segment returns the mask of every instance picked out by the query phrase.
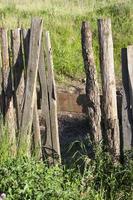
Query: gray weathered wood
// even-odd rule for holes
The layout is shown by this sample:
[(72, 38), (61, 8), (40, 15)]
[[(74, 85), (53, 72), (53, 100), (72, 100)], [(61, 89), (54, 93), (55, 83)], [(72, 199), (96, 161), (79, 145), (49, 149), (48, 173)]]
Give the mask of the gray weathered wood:
[(12, 47), (13, 57), (12, 62), (13, 60), (13, 66), (14, 84), (14, 96), (15, 106), (16, 114), (17, 128), (19, 131), (22, 116), (22, 112), (24, 101), (24, 91), (25, 87), (24, 78), (24, 67), (22, 51), (21, 31), (19, 28), (18, 29), (12, 30), (11, 33)]
[(100, 141), (102, 137), (101, 132), (101, 118), (100, 99), (99, 90), (97, 80), (96, 69), (93, 52), (92, 43), (92, 34), (89, 23), (87, 22), (83, 22), (82, 25), (81, 33), (82, 37), (82, 52), (84, 63), (85, 70), (86, 74), (86, 94), (88, 102), (88, 112), (89, 128), (89, 132), (92, 136), (95, 142), (96, 142)]
[(50, 113), (51, 131), (52, 135), (53, 149), (55, 151), (55, 155), (59, 158), (59, 162), (61, 159), (60, 149), (59, 138), (58, 127), (57, 110), (57, 98), (55, 84), (53, 68), (53, 63), (52, 52), (50, 39), (49, 32), (46, 32), (46, 49), (47, 67), (48, 73), (47, 82), (48, 86), (49, 102)]
[(3, 132), (3, 116), (2, 109), (3, 111), (2, 105), (2, 101), (3, 103), (2, 98), (2, 93), (3, 93), (2, 89), (3, 91), (2, 86), (2, 62), (1, 51), (1, 47), (0, 50), (0, 141), (3, 135), (4, 135)]
[(44, 152), (46, 153), (46, 157), (48, 156), (49, 161), (52, 162), (53, 162), (53, 148), (51, 131), (50, 114), (49, 106), (48, 95), (47, 83), (46, 70), (46, 66), (44, 58), (44, 54), (43, 39), (42, 41), (41, 50), (40, 54), (39, 65), (39, 74), (41, 86), (42, 96), (41, 109), (42, 117), (45, 121), (46, 133), (44, 141), (42, 141), (44, 147), (42, 148), (45, 148)]
[(9, 50), (8, 41), (7, 30), (3, 29), (1, 29), (1, 47), (2, 65), (2, 77), (3, 85), (2, 83), (3, 93), (3, 97), (2, 101), (3, 107), (3, 113), (5, 120), (5, 124), (8, 128), (9, 136), (9, 141), (11, 146), (11, 150), (12, 154), (16, 155), (16, 142), (15, 125), (14, 115), (13, 100), (13, 96), (12, 83), (12, 79), (11, 70), (9, 62)]
[(125, 72), (125, 75), (128, 79), (128, 98), (127, 96), (128, 100), (127, 98), (128, 102), (128, 115), (130, 122), (130, 126), (128, 127), (132, 128), (132, 134), (130, 129), (130, 133), (129, 130), (126, 136), (128, 136), (124, 139), (126, 140), (125, 143), (127, 148), (129, 148), (133, 147), (133, 56), (132, 58), (133, 54), (133, 45), (130, 46), (128, 46), (127, 49), (127, 63), (126, 67), (128, 68), (127, 75)]
[[(31, 136), (30, 138), (32, 124), (33, 116), (33, 111), (35, 99), (36, 85), (37, 76), (39, 60), (40, 48), (41, 44), (42, 30), (42, 20), (37, 18), (36, 18), (32, 20), (31, 29), (30, 39), (29, 56), (27, 74), (26, 86), (25, 93), (25, 99), (23, 112), (22, 117), (21, 128), (20, 130), (21, 134), (20, 143), (25, 144), (25, 142), (28, 149), (30, 148), (30, 144)], [(22, 141), (23, 139), (23, 143)]]
[(119, 125), (117, 111), (116, 89), (114, 65), (113, 44), (112, 35), (111, 24), (111, 20), (109, 19), (100, 19), (98, 22), (99, 33), (100, 51), (100, 64), (102, 76), (103, 99), (104, 119), (105, 131), (104, 136), (106, 137), (108, 146), (111, 153), (112, 153), (117, 156), (121, 155), (120, 154), (120, 140)]
[[(41, 140), (40, 129), (39, 118), (38, 114), (37, 101), (37, 96), (35, 91), (35, 99), (33, 113), (33, 130), (34, 146), (35, 147), (34, 152), (37, 159), (43, 158), (42, 157)], [(25, 71), (26, 73), (28, 63), (29, 55), (29, 50), (30, 34), (30, 29), (26, 30), (27, 29), (23, 29), (22, 32), (23, 44), (24, 60), (25, 61), (24, 65), (25, 67)], [(25, 80), (27, 75), (26, 74), (25, 72), (25, 74)]]
[(41, 141), (40, 127), (39, 122), (38, 110), (37, 105), (37, 95), (35, 94), (34, 110), (33, 111), (33, 135), (34, 139), (35, 151), (34, 149), (36, 158), (40, 160), (42, 157)]
[(133, 45), (131, 45), (127, 47), (127, 56), (128, 66), (129, 80), (129, 88), (130, 86), (129, 91), (130, 89), (129, 93), (130, 91), (130, 104), (132, 111), (132, 117), (133, 115), (133, 56), (132, 58), (133, 54)]
[(28, 65), (29, 55), (29, 50), (30, 36), (30, 29), (26, 30), (28, 29), (22, 29), (22, 37), (23, 43), (24, 57), (25, 63), (25, 67), (26, 69)]

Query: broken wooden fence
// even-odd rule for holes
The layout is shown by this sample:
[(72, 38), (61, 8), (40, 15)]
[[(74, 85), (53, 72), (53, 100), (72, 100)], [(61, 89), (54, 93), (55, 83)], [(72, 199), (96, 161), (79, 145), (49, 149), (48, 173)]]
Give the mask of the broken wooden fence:
[[(60, 159), (60, 149), (58, 132), (57, 113), (57, 101), (54, 77), (51, 45), (49, 32), (43, 32), (43, 23), (41, 19), (36, 18), (32, 19), (31, 28), (28, 30), (18, 28), (14, 30), (8, 31), (1, 27), (1, 88), (1, 104), (0, 102), (1, 109), (1, 113), (3, 117), (3, 121), (4, 125), (8, 127), (8, 135), (12, 154), (15, 155), (18, 153), (25, 153), (29, 156), (33, 151), (38, 158), (42, 158), (42, 155), (49, 158), (50, 162), (54, 163), (56, 159)], [(40, 87), (42, 99), (41, 104), (41, 115), (44, 120), (41, 126), (39, 119), (37, 104), (37, 88)]]
[[(50, 37), (48, 32), (43, 32), (43, 24), (42, 20), (36, 18), (32, 20), (31, 27), (29, 30), (21, 29), (20, 28), (9, 31), (1, 27), (1, 61), (1, 74), (0, 78), (1, 84), (0, 91), (1, 95), (0, 102), (0, 108), (4, 125), (8, 127), (8, 135), (11, 148), (11, 152), (14, 156), (18, 153), (25, 153), (29, 156), (34, 152), (38, 159), (39, 158), (46, 157), (53, 164), (57, 159), (61, 160), (57, 118), (57, 99), (54, 76)], [(133, 147), (133, 83), (132, 79), (133, 69), (133, 46), (129, 46), (127, 49), (122, 49), (122, 72), (123, 86), (122, 107), (119, 103), (116, 93), (116, 88), (114, 68), (113, 43), (111, 25), (111, 19), (98, 20), (98, 24), (100, 59), (100, 63), (102, 82), (102, 98), (100, 98), (98, 83), (92, 45), (92, 34), (90, 26), (87, 22), (83, 22), (82, 27), (82, 51), (86, 75), (86, 96), (85, 105), (88, 116), (89, 132), (94, 142), (99, 142), (102, 138), (106, 143), (109, 151), (116, 156), (120, 155), (120, 151), (129, 150)], [(41, 99), (40, 114), (38, 111), (38, 98), (37, 91), (41, 91)], [(58, 98), (59, 109), (63, 109), (60, 103), (60, 98)], [(66, 107), (69, 107), (68, 112), (71, 107), (69, 102)], [(67, 102), (72, 99), (73, 97), (67, 98)], [(74, 105), (77, 111), (78, 109), (74, 103)], [(41, 114), (41, 120), (38, 118)]]
[[(100, 97), (97, 81), (96, 67), (95, 65), (92, 46), (92, 33), (88, 22), (83, 22), (81, 31), (82, 39), (82, 49), (84, 64), (86, 75), (86, 97), (88, 100), (88, 109), (87, 113), (89, 117), (88, 121), (90, 128), (90, 135), (91, 133), (97, 142), (101, 137), (101, 131), (102, 133), (102, 138), (105, 142), (108, 150), (114, 155), (119, 157), (122, 152), (126, 150), (131, 150), (133, 146), (133, 77), (133, 46), (128, 46), (127, 49), (122, 49), (122, 73), (123, 89), (122, 102), (117, 101), (115, 77), (114, 67), (113, 44), (111, 25), (111, 19), (99, 19), (98, 22), (99, 44), (100, 64), (102, 83), (102, 95), (101, 106), (100, 104), (99, 95)], [(118, 117), (118, 112), (119, 114), (119, 120)]]

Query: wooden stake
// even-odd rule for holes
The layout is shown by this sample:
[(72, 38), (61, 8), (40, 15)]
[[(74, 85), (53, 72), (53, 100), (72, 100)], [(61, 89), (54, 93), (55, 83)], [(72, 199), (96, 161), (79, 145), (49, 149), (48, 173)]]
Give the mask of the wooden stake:
[(50, 39), (49, 32), (46, 32), (46, 56), (47, 60), (48, 74), (47, 80), (48, 86), (49, 102), (50, 112), (50, 117), (51, 127), (52, 137), (53, 147), (55, 158), (56, 160), (56, 157), (61, 161), (60, 145), (59, 142), (58, 123), (57, 114), (57, 98), (55, 84), (53, 68), (53, 63), (52, 52)]
[[(21, 131), (20, 143), (25, 144), (26, 144), (27, 148), (30, 149), (31, 131), (33, 116), (33, 111), (35, 103), (35, 99), (36, 85), (37, 76), (39, 60), (40, 48), (41, 44), (42, 30), (42, 20), (36, 18), (32, 20), (31, 28), (30, 41), (29, 56), (27, 73), (27, 77), (25, 95), (25, 99), (23, 112), (21, 126), (20, 132)], [(21, 147), (24, 145), (20, 145)]]
[(41, 50), (40, 54), (39, 65), (39, 74), (41, 86), (42, 96), (41, 111), (43, 120), (45, 120), (46, 132), (45, 141), (42, 141), (45, 149), (44, 150), (45, 156), (49, 158), (47, 159), (52, 163), (54, 162), (53, 155), (53, 150), (52, 135), (51, 128), (50, 115), (49, 104), (49, 100), (47, 84), (46, 70), (46, 66), (44, 58), (45, 55), (44, 54), (43, 39), (42, 41)]
[(89, 132), (92, 136), (94, 141), (96, 142), (100, 141), (102, 137), (101, 134), (101, 118), (100, 99), (99, 90), (97, 81), (96, 68), (95, 64), (94, 59), (92, 44), (92, 34), (89, 23), (87, 22), (83, 22), (82, 25), (81, 33), (82, 37), (82, 52), (84, 63), (85, 70), (86, 74), (86, 92), (88, 103), (88, 112), (89, 128)]
[(117, 113), (117, 109), (116, 90), (115, 76), (114, 67), (113, 44), (112, 35), (111, 24), (111, 20), (109, 19), (100, 19), (98, 22), (99, 35), (100, 49), (100, 64), (102, 76), (103, 99), (104, 119), (105, 128), (105, 132), (104, 137), (105, 135), (106, 139), (110, 152), (116, 156), (120, 156), (120, 140), (119, 125)]
[(12, 73), (9, 62), (9, 52), (8, 39), (7, 32), (5, 29), (1, 29), (1, 46), (2, 64), (2, 78), (3, 82), (2, 86), (3, 90), (3, 103), (2, 101), (3, 107), (3, 115), (5, 119), (5, 124), (8, 128), (9, 136), (9, 140), (11, 147), (11, 152), (14, 156), (16, 153), (16, 141), (15, 124), (14, 112), (13, 103), (13, 98), (12, 81)]
[(21, 31), (19, 28), (18, 29), (12, 30), (11, 33), (12, 46), (13, 56), (13, 60), (14, 84), (14, 98), (16, 114), (17, 127), (18, 131), (20, 129), (20, 125), (22, 117), (22, 112), (24, 101), (24, 91), (25, 87), (24, 78), (24, 67), (22, 51)]
[[(127, 47), (127, 63), (126, 67), (128, 67), (124, 70), (128, 69), (127, 74), (125, 72), (125, 80), (127, 77), (128, 83), (128, 95), (127, 99), (128, 103), (128, 115), (130, 122), (130, 126), (129, 124), (128, 128), (132, 129), (132, 130), (131, 130), (126, 133), (125, 133), (127, 137), (126, 138), (125, 144), (127, 144), (129, 149), (131, 149), (133, 146), (133, 80), (132, 81), (133, 75), (133, 56), (132, 58), (133, 54), (133, 45), (131, 45)], [(130, 132), (132, 131), (132, 133)]]

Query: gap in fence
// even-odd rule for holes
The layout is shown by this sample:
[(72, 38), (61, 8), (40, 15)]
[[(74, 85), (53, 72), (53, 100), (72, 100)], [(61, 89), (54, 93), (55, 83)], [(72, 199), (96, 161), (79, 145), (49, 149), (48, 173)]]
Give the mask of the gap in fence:
[[(92, 143), (96, 143), (103, 140), (106, 145), (106, 150), (118, 157), (126, 150), (131, 150), (133, 145), (133, 138), (132, 91), (133, 83), (132, 85), (133, 62), (132, 58), (133, 54), (133, 47), (131, 46), (122, 51), (122, 63), (123, 93), (116, 92), (116, 88), (114, 68), (113, 43), (111, 25), (111, 19), (98, 20), (100, 64), (102, 79), (102, 95), (101, 95), (98, 82), (92, 44), (92, 34), (90, 26), (88, 22), (82, 22), (81, 35), (82, 51), (86, 76), (85, 92), (78, 91), (77, 93), (73, 93), (56, 91), (56, 86), (54, 76), (52, 50), (49, 32), (44, 32), (43, 28), (43, 23), (41, 19), (36, 18), (32, 20), (31, 29), (27, 30), (18, 28), (14, 30), (8, 31), (2, 28), (0, 32), (1, 36), (1, 86), (0, 90), (1, 96), (1, 102), (0, 107), (4, 125), (8, 127), (9, 136), (9, 140), (11, 147), (11, 152), (14, 156), (19, 153), (26, 153), (28, 157), (33, 154), (39, 159), (47, 159), (51, 163), (61, 162), (61, 154), (70, 161), (69, 155), (68, 159), (66, 153), (67, 144), (71, 145), (78, 140), (85, 143), (86, 138), (90, 138)], [(92, 146), (88, 141), (87, 145), (88, 151), (88, 156), (92, 156)], [(70, 113), (66, 115), (61, 114), (66, 112)]]

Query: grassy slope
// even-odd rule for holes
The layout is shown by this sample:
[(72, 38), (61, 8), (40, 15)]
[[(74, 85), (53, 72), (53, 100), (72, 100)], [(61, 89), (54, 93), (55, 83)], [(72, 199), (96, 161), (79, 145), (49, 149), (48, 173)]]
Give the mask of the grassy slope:
[(77, 1), (63, 0), (52, 0), (24, 1), (15, 0), (13, 1), (0, 1), (0, 24), (4, 24), (7, 28), (8, 27), (12, 28), (18, 26), (18, 22), (25, 27), (28, 27), (32, 16), (40, 16), (44, 19), (45, 23), (45, 28), (50, 31), (52, 40), (52, 44), (54, 53), (54, 62), (56, 74), (61, 75), (57, 77), (66, 76), (81, 77), (83, 74), (83, 65), (81, 47), (80, 34), (81, 24), (83, 20), (88, 20), (92, 26), (94, 41), (93, 39), (93, 43), (96, 61), (97, 67), (99, 70), (99, 59), (97, 29), (97, 19), (104, 17), (111, 17), (112, 21), (113, 35), (114, 41), (115, 63), (116, 73), (119, 78), (120, 76), (120, 56), (121, 48), (133, 43), (133, 22), (132, 24), (133, 16), (133, 4), (131, 0), (124, 2), (117, 0), (81, 0)]

